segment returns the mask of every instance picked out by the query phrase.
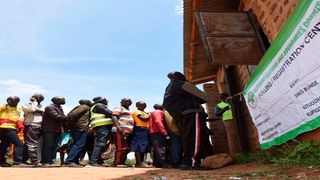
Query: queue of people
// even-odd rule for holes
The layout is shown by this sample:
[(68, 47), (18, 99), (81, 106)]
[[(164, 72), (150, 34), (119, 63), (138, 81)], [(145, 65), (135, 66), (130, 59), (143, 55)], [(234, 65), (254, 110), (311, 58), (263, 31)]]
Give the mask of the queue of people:
[[(45, 167), (56, 167), (55, 159), (58, 149), (60, 153), (67, 152), (66, 160), (62, 155), (61, 164), (70, 167), (83, 167), (82, 159), (87, 151), (89, 158), (88, 167), (103, 167), (102, 155), (111, 144), (115, 144), (115, 152), (113, 166), (118, 167), (128, 167), (125, 163), (129, 152), (134, 152), (136, 162), (135, 167), (147, 168), (151, 166), (144, 163), (145, 155), (150, 151), (153, 159), (153, 166), (179, 168), (183, 170), (202, 169), (201, 160), (214, 153), (209, 140), (208, 129), (205, 122), (206, 114), (201, 105), (206, 102), (184, 90), (184, 85), (187, 81), (183, 74), (179, 72), (173, 72), (168, 74), (170, 82), (166, 89), (163, 104), (155, 104), (152, 112), (144, 112), (147, 105), (143, 100), (136, 102), (136, 109), (132, 113), (129, 108), (132, 104), (131, 98), (122, 98), (119, 106), (112, 110), (108, 109), (108, 99), (101, 97), (95, 97), (92, 101), (84, 99), (80, 100), (78, 105), (65, 116), (62, 107), (66, 102), (64, 97), (58, 96), (51, 98), (52, 104), (45, 107), (40, 103), (44, 100), (43, 94), (34, 94), (28, 103), (22, 106), (22, 112), (18, 106), (20, 98), (15, 96), (8, 97), (6, 105), (0, 105), (0, 166), (7, 167), (12, 165), (7, 163), (5, 156), (10, 144), (14, 145), (13, 166), (24, 167), (34, 166)], [(68, 148), (62, 148), (61, 144), (68, 144), (60, 137), (67, 132), (72, 140)], [(19, 139), (18, 132), (24, 132), (25, 144)], [(23, 118), (20, 117), (23, 111)]]

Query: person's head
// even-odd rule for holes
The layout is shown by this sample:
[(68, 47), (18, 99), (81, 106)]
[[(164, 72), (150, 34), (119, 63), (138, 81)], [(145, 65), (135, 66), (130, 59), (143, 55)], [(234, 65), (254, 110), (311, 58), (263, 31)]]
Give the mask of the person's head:
[(39, 104), (44, 100), (44, 96), (42, 94), (38, 93), (34, 94), (33, 94), (30, 99), (30, 101), (34, 101), (33, 100), (39, 103)]
[(60, 96), (56, 96), (52, 98), (51, 101), (56, 105), (64, 105), (66, 102), (64, 97)]
[(101, 103), (107, 105), (108, 103), (107, 99), (102, 97), (97, 97), (93, 98), (93, 100), (94, 104)]
[(174, 79), (182, 80), (183, 81), (187, 81), (185, 76), (180, 72), (176, 71), (175, 71), (168, 73), (167, 77), (171, 80)]
[(122, 104), (120, 105), (126, 108), (130, 108), (129, 107), (132, 103), (131, 99), (129, 98), (124, 98), (120, 100), (122, 101), (120, 103)]
[(92, 106), (92, 102), (89, 100), (85, 99), (81, 99), (80, 101), (79, 99), (79, 104), (82, 105)]
[(220, 93), (218, 97), (220, 100), (225, 101), (227, 98), (228, 97), (230, 96), (226, 93)]
[(18, 103), (20, 102), (20, 98), (16, 96), (11, 96), (7, 98), (7, 104), (12, 107), (17, 107)]
[(142, 111), (147, 107), (146, 103), (142, 101), (138, 101), (136, 104), (137, 109)]
[(153, 106), (155, 110), (163, 110), (163, 106), (160, 104), (156, 104)]

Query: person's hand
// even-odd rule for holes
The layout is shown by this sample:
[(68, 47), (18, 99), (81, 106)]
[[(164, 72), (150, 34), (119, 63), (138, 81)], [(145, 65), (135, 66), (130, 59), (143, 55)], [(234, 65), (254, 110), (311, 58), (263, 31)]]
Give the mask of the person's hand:
[(43, 114), (44, 112), (40, 110), (36, 110), (35, 113)]
[(123, 133), (123, 131), (121, 127), (119, 126), (116, 127), (118, 133)]

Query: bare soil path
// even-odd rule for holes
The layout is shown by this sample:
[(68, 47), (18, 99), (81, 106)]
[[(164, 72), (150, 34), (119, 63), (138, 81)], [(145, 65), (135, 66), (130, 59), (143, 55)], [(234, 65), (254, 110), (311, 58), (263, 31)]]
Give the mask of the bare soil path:
[(166, 180), (192, 179), (209, 179), (207, 180), (216, 179), (320, 179), (320, 169), (310, 168), (301, 168), (279, 169), (271, 165), (259, 164), (242, 164), (238, 165), (232, 165), (219, 169), (204, 171), (184, 171), (177, 169), (144, 168), (114, 168), (110, 167), (100, 168), (69, 168), (65, 167), (53, 168), (0, 168), (0, 180), (107, 180), (112, 179), (145, 180), (155, 180), (162, 179), (159, 177), (165, 177)]

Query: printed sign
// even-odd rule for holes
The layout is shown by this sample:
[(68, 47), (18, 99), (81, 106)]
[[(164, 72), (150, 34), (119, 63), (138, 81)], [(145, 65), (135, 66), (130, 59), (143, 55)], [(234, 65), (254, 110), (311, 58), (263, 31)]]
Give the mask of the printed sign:
[(249, 81), (243, 93), (249, 110), (259, 134), (259, 140), (262, 149), (266, 149), (272, 146), (281, 144), (293, 138), (302, 133), (313, 130), (320, 127), (320, 0), (309, 0), (307, 1), (301, 1), (280, 32), (262, 59), (256, 70)]

